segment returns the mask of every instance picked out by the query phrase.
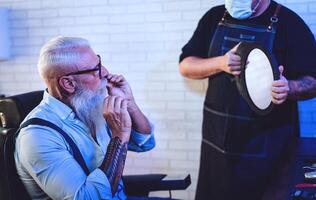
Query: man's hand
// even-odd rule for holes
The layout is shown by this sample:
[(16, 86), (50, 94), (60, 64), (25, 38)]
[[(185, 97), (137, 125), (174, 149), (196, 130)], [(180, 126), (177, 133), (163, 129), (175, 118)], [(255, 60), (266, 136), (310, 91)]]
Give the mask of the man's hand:
[(109, 95), (118, 96), (122, 97), (123, 99), (127, 100), (127, 108), (130, 113), (138, 109), (133, 96), (132, 91), (130, 86), (126, 80), (122, 75), (109, 74), (107, 77), (108, 81), (108, 83), (107, 87)]
[(287, 79), (283, 76), (284, 67), (283, 66), (279, 66), (280, 75), (280, 79), (273, 82), (272, 87), (272, 102), (276, 104), (281, 104), (287, 99), (289, 91), (289, 83)]
[(107, 77), (108, 83), (108, 85), (107, 86), (109, 95), (114, 96), (118, 96), (123, 97), (121, 98), (131, 101), (129, 100), (134, 100), (134, 99), (131, 88), (128, 83), (122, 75), (109, 74)]
[(238, 43), (236, 46), (229, 51), (224, 55), (224, 60), (225, 58), (224, 64), (222, 68), (222, 71), (226, 71), (224, 72), (231, 74), (235, 76), (238, 76), (240, 74), (241, 70), (241, 60), (240, 56), (236, 54), (236, 51), (239, 45)]
[(130, 137), (132, 122), (131, 123), (131, 118), (127, 110), (127, 100), (126, 100), (119, 96), (109, 96), (105, 98), (103, 110), (103, 115), (107, 123), (112, 131), (112, 137), (115, 138), (116, 136), (120, 138), (123, 143), (128, 142)]

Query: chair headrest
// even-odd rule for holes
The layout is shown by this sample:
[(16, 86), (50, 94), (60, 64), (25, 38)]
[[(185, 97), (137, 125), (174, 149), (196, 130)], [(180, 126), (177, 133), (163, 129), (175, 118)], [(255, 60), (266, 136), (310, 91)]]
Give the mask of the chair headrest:
[(33, 108), (39, 104), (42, 99), (43, 95), (43, 91), (32, 91), (34, 92), (30, 92), (12, 96), (0, 99), (0, 126), (4, 128), (17, 128), (26, 116)]

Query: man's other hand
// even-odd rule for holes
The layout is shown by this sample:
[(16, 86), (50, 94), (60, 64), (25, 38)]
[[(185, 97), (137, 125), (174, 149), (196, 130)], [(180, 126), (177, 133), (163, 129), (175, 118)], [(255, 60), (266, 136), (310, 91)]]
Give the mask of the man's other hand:
[(112, 132), (112, 136), (113, 138), (117, 136), (121, 139), (123, 143), (128, 142), (130, 137), (132, 122), (131, 123), (131, 118), (127, 110), (127, 100), (119, 96), (107, 96), (104, 102), (103, 115), (108, 125)]

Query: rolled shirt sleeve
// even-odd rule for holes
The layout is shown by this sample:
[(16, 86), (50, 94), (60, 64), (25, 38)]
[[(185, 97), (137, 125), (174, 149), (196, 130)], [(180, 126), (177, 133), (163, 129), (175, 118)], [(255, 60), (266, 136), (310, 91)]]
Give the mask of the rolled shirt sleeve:
[(132, 129), (130, 140), (128, 146), (129, 150), (137, 152), (141, 152), (148, 151), (154, 148), (155, 146), (154, 130), (154, 126), (151, 122), (150, 124), (150, 128), (151, 128), (150, 134), (146, 134), (135, 131), (137, 130)]

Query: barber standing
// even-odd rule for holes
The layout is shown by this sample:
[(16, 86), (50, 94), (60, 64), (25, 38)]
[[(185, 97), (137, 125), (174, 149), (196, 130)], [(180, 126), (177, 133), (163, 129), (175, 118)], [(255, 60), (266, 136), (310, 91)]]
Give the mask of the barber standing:
[[(274, 1), (266, 0), (226, 0), (224, 5), (218, 6), (211, 9), (200, 20), (198, 26), (189, 42), (183, 47), (180, 59), (180, 71), (183, 76), (194, 79), (200, 79), (209, 78), (209, 83), (204, 104), (200, 169), (196, 195), (196, 199), (219, 200), (244, 199), (257, 200), (261, 199), (273, 172), (285, 146), (293, 136), (298, 134), (298, 121), (297, 100), (308, 99), (316, 96), (316, 50), (314, 37), (310, 30), (301, 18), (292, 11)], [(279, 65), (280, 79), (273, 82), (271, 89), (273, 101), (277, 105), (269, 115), (262, 117), (253, 112), (237, 90), (235, 79), (240, 73), (240, 58), (236, 53), (238, 43), (243, 41), (259, 43), (270, 51), (275, 57)]]

